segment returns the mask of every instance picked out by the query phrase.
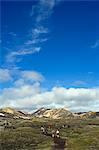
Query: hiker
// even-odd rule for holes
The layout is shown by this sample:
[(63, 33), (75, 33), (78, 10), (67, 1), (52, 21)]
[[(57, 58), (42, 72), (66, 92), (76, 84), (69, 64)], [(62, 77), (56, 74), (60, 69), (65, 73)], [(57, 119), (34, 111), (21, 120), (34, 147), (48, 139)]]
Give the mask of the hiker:
[(43, 126), (41, 126), (41, 130), (44, 135), (45, 131), (45, 130)]
[(51, 129), (51, 125), (50, 124), (48, 128)]
[(59, 138), (60, 137), (59, 134), (59, 130), (57, 128), (56, 133), (56, 137)]
[(9, 123), (6, 119), (4, 123), (4, 128), (8, 128), (9, 127)]
[(70, 128), (70, 125), (67, 125), (67, 128)]
[(52, 136), (54, 139), (55, 135), (55, 130), (52, 130)]
[(45, 132), (43, 133), (47, 135), (48, 133), (48, 129), (49, 128), (45, 127)]
[(62, 125), (62, 128), (65, 128), (65, 125)]
[(47, 128), (42, 126), (41, 129), (42, 133), (46, 135), (48, 130), (47, 129)]

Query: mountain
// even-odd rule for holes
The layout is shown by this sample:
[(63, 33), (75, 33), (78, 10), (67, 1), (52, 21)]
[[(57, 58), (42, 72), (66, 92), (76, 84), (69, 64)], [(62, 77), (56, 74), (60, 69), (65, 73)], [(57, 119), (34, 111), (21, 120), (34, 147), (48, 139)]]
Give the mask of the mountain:
[(68, 110), (67, 110), (63, 108), (54, 108), (56, 109), (52, 108), (53, 109), (49, 108), (45, 108), (43, 107), (39, 109), (33, 113), (31, 114), (25, 113), (21, 111), (8, 107), (0, 109), (0, 117), (2, 118), (6, 117), (4, 118), (10, 118), (19, 119), (17, 118), (26, 119), (33, 119), (31, 118), (36, 117), (40, 118), (43, 117), (53, 119), (72, 118), (76, 119), (76, 118), (80, 119), (84, 119), (93, 118), (99, 117), (99, 112), (93, 112), (91, 111), (87, 112), (83, 112), (73, 113)]
[(34, 111), (33, 115), (40, 118), (43, 117), (55, 119), (65, 118), (64, 117), (66, 118), (69, 117), (73, 117), (73, 114), (69, 111), (63, 108), (55, 109), (51, 109), (42, 108), (38, 109), (35, 113)]
[(30, 116), (28, 114), (24, 113), (21, 111), (19, 111), (9, 107), (5, 107), (5, 108), (0, 109), (0, 115), (1, 117), (5, 117), (17, 119), (18, 118), (26, 119), (30, 119)]
[(43, 117), (44, 112), (46, 112), (46, 111), (51, 109), (47, 109), (43, 107), (41, 107), (41, 108), (35, 111), (32, 115), (36, 117)]

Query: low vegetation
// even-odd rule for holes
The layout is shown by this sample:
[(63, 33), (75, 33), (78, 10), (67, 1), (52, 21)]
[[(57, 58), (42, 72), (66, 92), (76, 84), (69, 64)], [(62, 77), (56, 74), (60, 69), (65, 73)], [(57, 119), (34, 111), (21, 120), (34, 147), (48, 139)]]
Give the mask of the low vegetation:
[[(99, 150), (99, 141), (98, 143), (99, 135), (99, 119), (89, 119), (85, 120), (75, 119), (66, 119), (68, 120), (62, 119), (58, 120), (42, 118), (34, 118), (30, 120), (17, 119), (9, 120), (14, 127), (15, 128), (7, 128), (3, 130), (0, 131), (0, 150), (55, 150), (55, 148), (61, 150)], [(55, 142), (56, 139), (51, 137), (51, 131), (54, 129), (59, 129), (60, 133), (60, 139), (56, 141)], [(40, 127), (43, 126), (47, 128), (49, 134), (47, 135), (42, 134)], [(3, 126), (3, 122), (2, 120), (1, 126)], [(64, 146), (60, 144), (64, 143)]]

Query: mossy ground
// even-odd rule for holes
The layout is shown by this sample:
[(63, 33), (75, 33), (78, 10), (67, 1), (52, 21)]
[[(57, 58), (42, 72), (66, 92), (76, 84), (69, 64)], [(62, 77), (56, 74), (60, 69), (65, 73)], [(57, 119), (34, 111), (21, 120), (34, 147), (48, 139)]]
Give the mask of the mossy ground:
[[(0, 150), (53, 150), (53, 148), (55, 144), (53, 138), (50, 136), (43, 135), (40, 130), (40, 128), (42, 125), (48, 128), (50, 126), (49, 132), (50, 134), (52, 129), (57, 129), (57, 127), (60, 131), (60, 136), (63, 140), (67, 141), (67, 147), (65, 143), (65, 145), (64, 150), (99, 150), (99, 141), (98, 143), (99, 135), (99, 119), (78, 120), (72, 119), (64, 120), (66, 119), (59, 120), (41, 119), (37, 119), (35, 118), (31, 120), (12, 120), (12, 122), (15, 127), (15, 129), (5, 129), (5, 130), (0, 132)], [(61, 126), (66, 125), (64, 128)], [(68, 124), (69, 126), (69, 127), (67, 126)]]

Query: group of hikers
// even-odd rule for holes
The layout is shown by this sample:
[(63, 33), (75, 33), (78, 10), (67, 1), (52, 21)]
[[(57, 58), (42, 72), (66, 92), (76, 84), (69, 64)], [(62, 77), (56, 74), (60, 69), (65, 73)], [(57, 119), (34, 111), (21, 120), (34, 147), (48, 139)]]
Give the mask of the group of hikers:
[[(59, 138), (60, 137), (60, 133), (59, 129), (55, 129), (57, 130), (53, 129), (52, 128), (51, 133), (50, 135), (54, 138), (56, 137)], [(48, 128), (47, 128), (43, 126), (41, 126), (41, 132), (46, 135), (50, 134), (48, 132)]]

